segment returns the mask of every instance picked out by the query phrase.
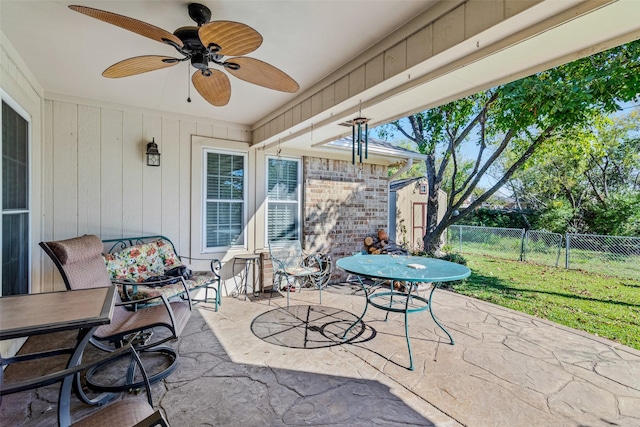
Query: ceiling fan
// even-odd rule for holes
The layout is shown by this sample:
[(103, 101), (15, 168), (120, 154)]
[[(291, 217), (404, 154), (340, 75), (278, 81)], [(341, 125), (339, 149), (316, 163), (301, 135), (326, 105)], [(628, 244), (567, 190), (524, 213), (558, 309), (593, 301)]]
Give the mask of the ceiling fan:
[[(176, 29), (173, 34), (150, 24), (128, 17), (110, 12), (77, 5), (69, 5), (70, 9), (149, 38), (172, 46), (183, 56), (182, 58), (154, 55), (139, 56), (123, 60), (107, 68), (101, 75), (110, 78), (121, 78), (170, 67), (182, 62), (189, 60), (196, 69), (191, 78), (193, 85), (203, 98), (214, 106), (224, 106), (230, 101), (231, 87), (228, 76), (218, 69), (209, 68), (209, 64), (214, 64), (240, 79), (253, 84), (280, 91), (292, 93), (299, 91), (299, 84), (284, 72), (265, 62), (253, 58), (241, 56), (254, 51), (262, 44), (263, 38), (256, 30), (244, 24), (231, 21), (210, 21), (211, 10), (202, 4), (192, 3), (188, 5), (188, 14), (198, 26), (187, 26)], [(235, 57), (225, 59), (226, 55)]]

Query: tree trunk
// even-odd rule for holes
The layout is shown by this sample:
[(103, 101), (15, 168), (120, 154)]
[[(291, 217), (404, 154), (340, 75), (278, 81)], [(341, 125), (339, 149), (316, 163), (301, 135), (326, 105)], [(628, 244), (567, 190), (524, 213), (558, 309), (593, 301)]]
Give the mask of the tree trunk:
[(436, 180), (435, 155), (431, 153), (425, 161), (426, 167), (426, 175), (428, 182), (428, 194), (426, 220), (426, 232), (423, 238), (423, 249), (427, 254), (432, 255), (438, 254), (441, 248), (440, 233), (436, 236), (436, 231), (438, 223), (438, 211), (439, 207), (438, 192), (441, 187), (441, 182)]

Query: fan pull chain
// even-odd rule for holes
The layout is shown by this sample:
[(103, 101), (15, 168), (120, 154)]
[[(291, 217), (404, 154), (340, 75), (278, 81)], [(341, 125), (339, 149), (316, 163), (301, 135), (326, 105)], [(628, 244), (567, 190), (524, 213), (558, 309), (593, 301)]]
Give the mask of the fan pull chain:
[(188, 95), (187, 102), (190, 103), (191, 103), (190, 90), (191, 86), (190, 79), (190, 71), (189, 64), (187, 64), (187, 73), (188, 79), (187, 77), (188, 87)]

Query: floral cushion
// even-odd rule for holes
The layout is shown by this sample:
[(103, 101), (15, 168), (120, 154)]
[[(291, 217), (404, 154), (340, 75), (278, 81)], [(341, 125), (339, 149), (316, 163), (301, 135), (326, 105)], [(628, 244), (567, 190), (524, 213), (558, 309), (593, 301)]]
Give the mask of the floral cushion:
[[(173, 249), (172, 245), (168, 240), (160, 239), (152, 242), (130, 246), (116, 253), (102, 255), (111, 278), (135, 283), (135, 285), (118, 285), (119, 292), (123, 300), (135, 300), (164, 295), (168, 298), (174, 297), (184, 292), (184, 288), (181, 282), (160, 286), (153, 287), (144, 285), (145, 280), (154, 277), (164, 275), (166, 270), (184, 265)], [(202, 272), (194, 272), (192, 278), (184, 281), (189, 290), (205, 285), (215, 280), (215, 276), (210, 272), (204, 271)]]
[(131, 280), (139, 283), (150, 277), (164, 274), (164, 268), (163, 263), (158, 253), (158, 247), (154, 242), (131, 246), (113, 254), (108, 254), (104, 256), (108, 271), (112, 274), (112, 278)]
[(171, 243), (163, 239), (161, 239), (151, 243), (156, 243), (157, 250), (165, 270), (184, 265), (183, 264), (179, 257), (175, 252)]
[(183, 265), (179, 258), (173, 249), (171, 243), (161, 239), (153, 242), (135, 245), (125, 248), (118, 252), (104, 255), (105, 263), (110, 274), (113, 279), (127, 280), (138, 283), (141, 283), (150, 277), (163, 275), (165, 271), (175, 267)]

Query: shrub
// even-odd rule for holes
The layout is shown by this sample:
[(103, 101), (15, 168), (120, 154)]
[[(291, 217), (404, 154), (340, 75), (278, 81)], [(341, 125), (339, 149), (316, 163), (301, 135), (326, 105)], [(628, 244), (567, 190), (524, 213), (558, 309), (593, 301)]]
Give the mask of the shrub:
[(438, 258), (443, 260), (448, 261), (466, 266), (467, 265), (467, 261), (465, 257), (460, 254), (456, 253), (449, 253), (445, 255)]

